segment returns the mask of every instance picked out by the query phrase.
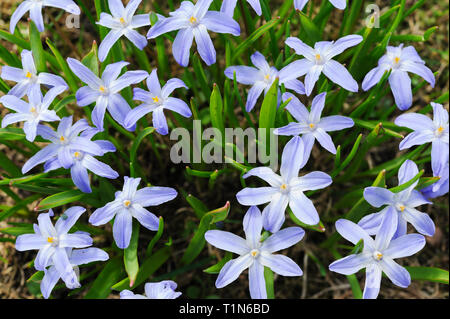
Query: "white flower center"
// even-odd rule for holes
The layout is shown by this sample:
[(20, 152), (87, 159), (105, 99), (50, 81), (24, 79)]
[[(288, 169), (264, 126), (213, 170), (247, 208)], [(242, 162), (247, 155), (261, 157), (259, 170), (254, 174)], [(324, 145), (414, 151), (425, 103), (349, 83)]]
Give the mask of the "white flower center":
[(58, 237), (48, 237), (47, 240), (47, 242), (51, 244), (51, 246), (56, 247), (59, 245), (59, 241)]
[(259, 250), (255, 249), (253, 249), (250, 253), (250, 255), (254, 258), (258, 257), (259, 253), (260, 253)]
[(108, 94), (108, 90), (105, 86), (101, 85), (99, 88), (100, 93), (104, 95), (107, 95)]
[(397, 211), (401, 212), (405, 212), (403, 211), (407, 208), (406, 207), (405, 205), (400, 203), (401, 204), (397, 204), (396, 207)]
[(289, 185), (285, 183), (283, 183), (280, 187), (280, 191), (283, 193), (288, 193), (289, 191)]
[(378, 251), (374, 251), (372, 256), (375, 260), (379, 261), (383, 258), (383, 254), (382, 253)]
[(131, 205), (131, 201), (129, 200), (125, 200), (124, 199), (123, 204), (125, 208), (129, 208)]
[(443, 126), (439, 126), (436, 130), (435, 132), (435, 136), (438, 137), (439, 137), (443, 134), (444, 130), (445, 130)]
[(320, 53), (316, 53), (315, 57), (315, 61), (316, 65), (321, 65), (325, 64), (326, 60), (325, 59)]
[(66, 137), (62, 136), (60, 136), (59, 140), (61, 144), (67, 144), (68, 143), (68, 139)]
[(196, 17), (192, 16), (191, 16), (189, 20), (190, 24), (195, 27), (196, 26), (199, 24), (198, 19)]

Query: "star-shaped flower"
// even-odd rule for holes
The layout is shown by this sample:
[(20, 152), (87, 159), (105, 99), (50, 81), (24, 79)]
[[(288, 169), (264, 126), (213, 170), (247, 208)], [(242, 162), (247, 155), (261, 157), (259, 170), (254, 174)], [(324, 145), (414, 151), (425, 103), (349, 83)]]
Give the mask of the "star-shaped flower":
[(221, 288), (226, 286), (238, 278), (245, 269), (249, 268), (249, 286), (251, 298), (256, 299), (267, 299), (267, 294), (264, 273), (264, 267), (268, 267), (274, 272), (283, 276), (301, 276), (303, 273), (299, 266), (290, 258), (280, 254), (274, 254), (274, 252), (285, 249), (299, 242), (304, 237), (304, 230), (299, 227), (288, 227), (272, 235), (261, 243), (262, 224), (263, 224), (261, 212), (256, 206), (251, 206), (244, 217), (243, 223), (246, 239), (240, 237), (229, 232), (218, 230), (210, 230), (205, 233), (205, 238), (208, 243), (218, 248), (238, 254), (239, 257), (228, 261), (222, 268), (216, 281), (216, 287)]
[(62, 9), (72, 14), (78, 15), (81, 13), (80, 8), (76, 5), (74, 1), (70, 0), (25, 0), (19, 5), (11, 17), (10, 24), (10, 32), (13, 33), (17, 24), (21, 18), (26, 12), (30, 11), (30, 19), (35, 23), (37, 28), (39, 32), (44, 32), (44, 24), (42, 12), (42, 7), (53, 7)]
[(420, 57), (413, 46), (409, 46), (404, 48), (402, 43), (400, 46), (396, 47), (388, 46), (386, 54), (378, 60), (378, 66), (370, 71), (365, 77), (362, 84), (362, 88), (365, 92), (368, 90), (379, 82), (385, 72), (391, 70), (391, 73), (389, 77), (389, 83), (396, 103), (399, 109), (403, 111), (409, 109), (412, 104), (412, 98), (411, 81), (408, 72), (414, 73), (420, 76), (425, 80), (434, 88), (435, 82), (435, 78), (433, 73), (429, 68), (425, 66), (425, 62)]
[[(125, 127), (124, 121), (131, 109), (127, 101), (121, 96), (119, 92), (132, 84), (138, 83), (148, 77), (147, 71), (128, 71), (119, 77), (122, 69), (130, 63), (122, 61), (110, 64), (104, 69), (101, 79), (96, 76), (92, 71), (80, 62), (72, 58), (68, 58), (67, 61), (72, 71), (84, 82), (88, 85), (80, 88), (76, 93), (77, 102), (79, 106), (86, 106), (95, 102), (96, 104), (91, 116), (93, 124), (101, 131), (103, 131), (103, 122), (106, 109), (108, 109), (112, 117), (120, 124)], [(136, 128), (134, 126), (127, 129), (132, 131)]]
[(32, 93), (36, 96), (41, 93), (41, 84), (48, 86), (59, 92), (59, 94), (66, 90), (69, 87), (62, 77), (44, 72), (38, 74), (36, 68), (32, 52), (28, 50), (21, 51), (22, 69), (14, 67), (6, 66), (6, 65), (2, 67), (0, 77), (4, 80), (12, 81), (17, 83), (8, 93), (8, 95), (12, 95), (21, 98), (26, 95), (30, 97)]
[[(435, 231), (435, 226), (432, 220), (428, 214), (418, 211), (416, 207), (426, 204), (432, 204), (418, 191), (413, 189), (418, 185), (418, 181), (409, 187), (401, 192), (395, 193), (381, 187), (367, 187), (364, 191), (364, 198), (373, 206), (378, 208), (387, 205), (382, 211), (368, 215), (361, 219), (358, 225), (367, 231), (371, 235), (377, 233), (384, 215), (391, 211), (395, 212), (398, 218), (398, 228), (394, 238), (404, 235), (407, 231), (407, 222), (411, 223), (418, 232), (424, 235), (433, 236)], [(412, 179), (419, 173), (417, 166), (412, 160), (406, 160), (402, 165), (399, 170), (398, 176), (399, 180), (399, 185), (406, 183)]]
[(366, 281), (363, 296), (364, 299), (376, 299), (379, 294), (382, 272), (396, 285), (405, 288), (409, 286), (411, 282), (411, 278), (409, 272), (403, 267), (394, 261), (394, 259), (411, 256), (421, 250), (425, 245), (425, 240), (424, 236), (417, 234), (410, 234), (392, 239), (397, 229), (397, 217), (393, 208), (390, 208), (383, 217), (381, 224), (374, 241), (366, 231), (356, 224), (348, 220), (341, 219), (336, 222), (336, 230), (346, 239), (356, 245), (362, 239), (364, 243), (364, 247), (362, 253), (351, 255), (340, 259), (330, 264), (329, 269), (340, 274), (349, 275), (354, 274), (364, 267), (366, 270)]
[(157, 74), (156, 68), (147, 79), (147, 86), (150, 91), (146, 91), (140, 88), (134, 88), (134, 99), (143, 102), (141, 105), (131, 110), (126, 117), (124, 122), (126, 127), (133, 127), (140, 118), (151, 112), (153, 116), (153, 125), (158, 133), (164, 135), (168, 134), (168, 127), (166, 118), (164, 114), (164, 108), (178, 113), (185, 117), (191, 117), (192, 113), (188, 105), (184, 101), (169, 96), (176, 88), (188, 88), (182, 80), (175, 78), (169, 80), (163, 88), (161, 88)]
[(326, 91), (315, 97), (312, 102), (311, 113), (292, 93), (285, 93), (282, 98), (284, 102), (291, 99), (286, 108), (298, 122), (292, 122), (285, 126), (274, 130), (274, 134), (279, 135), (285, 135), (292, 136), (301, 135), (304, 143), (305, 153), (303, 160), (302, 166), (306, 165), (311, 153), (316, 138), (321, 146), (333, 154), (336, 154), (336, 148), (330, 136), (327, 132), (340, 130), (351, 127), (355, 124), (351, 118), (337, 115), (326, 117), (321, 117), (323, 109), (325, 105)]
[(307, 45), (297, 38), (291, 37), (286, 40), (286, 44), (295, 50), (296, 54), (304, 56), (305, 58), (293, 62), (280, 73), (280, 78), (284, 78), (286, 81), (297, 78), (306, 74), (304, 82), (306, 90), (306, 95), (310, 95), (321, 73), (322, 73), (332, 81), (347, 90), (353, 92), (358, 92), (358, 84), (344, 66), (331, 58), (340, 54), (345, 50), (358, 44), (364, 39), (359, 35), (349, 35), (334, 41), (324, 41), (316, 42), (313, 48)]
[(267, 94), (276, 78), (279, 78), (279, 82), (280, 88), (283, 84), (287, 89), (291, 89), (295, 91), (299, 94), (305, 94), (305, 89), (303, 83), (296, 79), (293, 79), (286, 81), (278, 75), (281, 73), (285, 74), (282, 69), (279, 73), (275, 67), (271, 67), (261, 53), (257, 51), (251, 57), (252, 63), (257, 67), (239, 66), (230, 66), (225, 71), (225, 75), (232, 80), (234, 79), (234, 74), (236, 74), (236, 81), (243, 84), (252, 86), (248, 93), (248, 98), (246, 104), (246, 111), (249, 112), (253, 109), (259, 97), (262, 93)]
[(131, 291), (126, 289), (121, 291), (120, 295), (120, 299), (175, 299), (179, 297), (182, 293), (180, 292), (176, 292), (177, 285), (174, 281), (168, 280), (154, 283), (145, 283), (145, 295), (135, 294)]
[(305, 196), (304, 191), (321, 189), (326, 187), (332, 183), (331, 177), (325, 173), (317, 171), (309, 173), (303, 176), (299, 177), (299, 171), (303, 162), (304, 152), (303, 142), (301, 137), (297, 136), (291, 139), (286, 145), (283, 151), (281, 162), (280, 175), (275, 174), (269, 167), (260, 167), (252, 169), (243, 176), (245, 178), (252, 176), (256, 176), (264, 180), (271, 185), (269, 187), (251, 188), (247, 187), (237, 193), (236, 197), (240, 204), (249, 206), (256, 205), (260, 205), (269, 202), (263, 211), (264, 228), (272, 233), (276, 233), (281, 227), (285, 219), (285, 211), (288, 205), (296, 217), (305, 224), (312, 225), (318, 224), (320, 220), (317, 212), (312, 201)]
[(229, 33), (235, 36), (240, 35), (240, 27), (238, 23), (226, 14), (218, 11), (208, 11), (213, 0), (199, 0), (194, 4), (189, 1), (183, 1), (180, 6), (176, 11), (170, 13), (170, 17), (159, 20), (155, 25), (151, 27), (147, 36), (150, 39), (155, 38), (162, 34), (177, 30), (180, 30), (177, 35), (173, 43), (172, 52), (176, 61), (183, 67), (188, 66), (189, 62), (190, 49), (194, 38), (197, 45), (197, 49), (202, 59), (208, 65), (213, 65), (216, 61), (216, 52), (212, 41), (208, 33), (208, 30), (218, 33)]
[(103, 62), (106, 58), (112, 46), (123, 36), (127, 37), (135, 46), (141, 50), (143, 50), (147, 44), (147, 40), (146, 37), (138, 33), (135, 29), (141, 27), (150, 25), (150, 18), (149, 14), (145, 14), (135, 15), (135, 13), (142, 0), (130, 0), (125, 8), (121, 0), (108, 0), (109, 7), (112, 14), (102, 12), (100, 16), (100, 20), (96, 23), (112, 30), (107, 35), (100, 44), (98, 53), (100, 62)]
[(132, 230), (132, 218), (135, 218), (146, 228), (153, 231), (157, 231), (159, 224), (159, 218), (149, 211), (143, 208), (149, 206), (155, 206), (171, 200), (177, 196), (176, 189), (165, 187), (147, 187), (136, 190), (142, 178), (136, 178), (124, 177), (125, 182), (122, 191), (116, 192), (114, 201), (110, 202), (103, 207), (96, 209), (89, 219), (90, 223), (96, 226), (103, 225), (115, 217), (113, 228), (113, 235), (116, 243), (119, 248), (124, 249), (128, 247), (131, 238)]

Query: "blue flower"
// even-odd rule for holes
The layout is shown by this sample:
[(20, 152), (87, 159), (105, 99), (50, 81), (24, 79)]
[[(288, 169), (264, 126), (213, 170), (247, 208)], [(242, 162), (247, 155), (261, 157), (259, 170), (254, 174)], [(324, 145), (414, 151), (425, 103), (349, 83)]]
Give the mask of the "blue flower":
[(103, 225), (115, 217), (113, 228), (113, 235), (116, 243), (119, 248), (124, 249), (128, 247), (132, 232), (132, 218), (135, 218), (146, 228), (153, 231), (157, 231), (159, 224), (159, 219), (152, 213), (144, 208), (148, 206), (155, 206), (171, 200), (177, 196), (176, 189), (165, 187), (147, 187), (137, 190), (137, 188), (141, 180), (140, 178), (123, 177), (125, 182), (122, 191), (116, 192), (114, 201), (110, 202), (103, 207), (96, 209), (89, 219), (90, 223), (96, 226)]
[[(81, 150), (72, 149), (73, 162), (70, 168), (71, 177), (75, 185), (83, 192), (88, 193), (92, 192), (89, 179), (88, 170), (92, 172), (96, 175), (110, 179), (116, 179), (120, 175), (108, 165), (101, 162), (93, 157), (96, 155), (103, 155), (108, 152), (114, 152), (117, 150), (111, 142), (104, 140), (97, 140), (92, 142), (102, 149), (100, 154), (94, 154), (90, 152)], [(63, 167), (59, 161), (58, 157), (55, 156), (44, 163), (44, 172), (47, 172)], [(98, 133), (98, 130), (88, 128), (80, 134), (80, 137), (91, 140), (94, 135)]]
[(433, 177), (439, 177), (439, 181), (425, 188), (420, 190), (423, 195), (427, 198), (434, 198), (439, 197), (448, 193), (449, 191), (449, 163), (447, 159), (447, 163), (442, 164), (438, 167), (437, 171), (433, 171)]
[[(222, 3), (221, 9), (220, 11), (226, 14), (230, 17), (233, 17), (235, 8), (238, 0), (224, 0)], [(262, 12), (260, 1), (261, 0), (247, 0), (247, 1), (257, 14), (259, 16), (261, 16)], [(244, 0), (239, 0), (242, 1)]]
[(44, 24), (42, 12), (42, 7), (53, 7), (62, 9), (68, 12), (76, 15), (80, 15), (80, 10), (73, 0), (25, 0), (19, 5), (11, 17), (10, 24), (10, 32), (13, 33), (18, 22), (25, 13), (29, 11), (30, 13), (30, 18), (35, 24), (40, 33), (44, 31)]
[[(424, 235), (433, 236), (435, 231), (435, 226), (432, 220), (428, 214), (418, 211), (416, 207), (426, 204), (432, 204), (418, 191), (413, 189), (418, 185), (418, 180), (409, 187), (401, 192), (395, 193), (381, 187), (367, 187), (364, 191), (364, 197), (369, 204), (377, 208), (386, 205), (388, 206), (378, 213), (370, 214), (361, 219), (358, 224), (370, 234), (376, 234), (384, 216), (391, 212), (395, 213), (398, 219), (398, 228), (395, 234), (395, 238), (406, 234), (407, 230), (407, 222), (411, 223), (418, 232)], [(406, 183), (415, 177), (419, 172), (416, 164), (412, 161), (406, 160), (402, 165), (399, 170), (398, 176), (399, 180), (399, 185)]]
[(169, 80), (163, 88), (161, 88), (157, 74), (157, 70), (155, 68), (147, 79), (147, 84), (149, 91), (138, 88), (134, 88), (134, 99), (144, 103), (129, 112), (124, 121), (126, 127), (131, 127), (135, 126), (137, 121), (148, 113), (152, 112), (153, 116), (153, 125), (158, 133), (164, 135), (168, 134), (168, 128), (167, 121), (164, 114), (164, 108), (178, 113), (185, 117), (193, 116), (188, 105), (183, 101), (179, 99), (170, 97), (170, 95), (176, 88), (188, 88), (182, 80), (175, 78)]
[(411, 81), (409, 77), (408, 72), (414, 73), (420, 76), (425, 80), (434, 88), (435, 82), (435, 78), (433, 72), (427, 67), (426, 67), (424, 62), (417, 53), (414, 47), (410, 46), (403, 48), (403, 43), (397, 47), (387, 46), (387, 52), (378, 62), (378, 66), (370, 71), (365, 77), (362, 84), (362, 88), (365, 92), (368, 90), (379, 82), (385, 72), (391, 70), (391, 73), (389, 77), (389, 84), (393, 93), (395, 102), (400, 110), (408, 110), (412, 104), (412, 98)]
[(216, 61), (216, 52), (212, 41), (208, 33), (208, 30), (219, 33), (229, 33), (235, 36), (240, 35), (240, 27), (238, 23), (230, 17), (224, 13), (216, 11), (208, 11), (213, 0), (198, 0), (195, 5), (189, 1), (183, 1), (180, 6), (176, 11), (170, 13), (170, 17), (159, 20), (149, 31), (147, 35), (149, 39), (155, 38), (162, 34), (177, 30), (180, 30), (175, 38), (172, 49), (173, 54), (175, 59), (181, 66), (186, 67), (189, 63), (189, 54), (194, 38), (197, 45), (197, 49), (202, 59), (208, 65), (213, 65)]
[(36, 96), (34, 92), (29, 96), (29, 103), (28, 103), (13, 95), (6, 95), (0, 98), (0, 101), (5, 107), (15, 111), (17, 113), (9, 113), (3, 118), (1, 127), (3, 128), (11, 124), (24, 121), (23, 129), (26, 135), (26, 139), (31, 142), (33, 142), (37, 134), (38, 125), (43, 121), (48, 122), (59, 121), (60, 119), (54, 110), (49, 110), (50, 105), (58, 94), (65, 90), (62, 86), (49, 91), (43, 98), (40, 91)]
[(300, 170), (303, 166), (305, 153), (302, 138), (298, 136), (291, 139), (286, 145), (283, 151), (282, 155), (280, 172), (281, 176), (276, 174), (269, 167), (260, 167), (252, 169), (243, 176), (245, 178), (252, 176), (256, 176), (264, 180), (270, 184), (270, 187), (250, 188), (245, 188), (236, 194), (239, 204), (250, 206), (255, 205), (259, 205), (270, 202), (264, 209), (262, 214), (264, 223), (264, 228), (273, 233), (277, 232), (281, 227), (285, 219), (285, 211), (288, 205), (296, 217), (305, 224), (312, 225), (318, 224), (320, 220), (312, 201), (305, 196), (304, 191), (321, 189), (326, 187), (332, 183), (331, 177), (325, 173), (317, 171), (309, 173), (301, 177), (298, 176)]
[(67, 248), (85, 248), (91, 246), (93, 241), (89, 234), (85, 233), (68, 233), (71, 228), (85, 211), (83, 207), (76, 206), (70, 208), (59, 218), (54, 227), (49, 216), (53, 216), (53, 212), (45, 213), (41, 213), (38, 217), (38, 225), (34, 224), (34, 234), (25, 234), (17, 237), (15, 246), (17, 251), (35, 250), (39, 250), (34, 263), (35, 269), (43, 271), (52, 264), (57, 274), (61, 277), (68, 287), (79, 286), (77, 276), (70, 262), (67, 252)]
[(100, 61), (103, 62), (106, 58), (112, 46), (123, 36), (127, 37), (135, 46), (142, 51), (147, 44), (147, 39), (136, 31), (134, 29), (141, 27), (150, 25), (150, 18), (149, 14), (145, 14), (135, 15), (135, 13), (142, 0), (132, 0), (124, 7), (121, 0), (108, 0), (109, 7), (112, 15), (102, 12), (100, 16), (100, 20), (96, 23), (112, 30), (105, 36), (105, 37), (101, 43), (98, 52)]
[(129, 290), (122, 290), (120, 294), (120, 299), (175, 299), (179, 297), (182, 293), (180, 292), (176, 292), (177, 285), (174, 281), (167, 280), (155, 283), (145, 283), (145, 295), (135, 294)]
[[(69, 283), (65, 283), (67, 288), (72, 289), (81, 287), (81, 284), (78, 282), (79, 278), (79, 265), (86, 264), (97, 261), (105, 261), (109, 259), (109, 257), (107, 253), (101, 249), (92, 247), (92, 248), (79, 249), (65, 248), (67, 255), (69, 263), (74, 270), (77, 280)], [(44, 298), (47, 299), (50, 297), (51, 292), (63, 274), (61, 274), (56, 266), (50, 261), (48, 268), (44, 269), (44, 276), (41, 282), (40, 286), (41, 292)], [(83, 234), (83, 232), (78, 231), (74, 234)]]
[(420, 145), (432, 142), (431, 159), (432, 168), (433, 172), (438, 172), (441, 165), (448, 163), (449, 157), (449, 118), (448, 113), (441, 104), (430, 102), (433, 108), (434, 118), (433, 120), (422, 114), (412, 113), (403, 114), (396, 118), (395, 123), (396, 125), (406, 127), (411, 129), (414, 131), (405, 137), (400, 143), (399, 148), (401, 150), (407, 149), (415, 145)]
[(392, 239), (397, 229), (397, 217), (394, 210), (390, 209), (383, 217), (378, 231), (375, 240), (362, 228), (349, 220), (341, 219), (336, 222), (336, 230), (346, 239), (356, 245), (362, 239), (364, 243), (364, 247), (362, 253), (351, 255), (338, 260), (329, 265), (330, 270), (341, 274), (348, 275), (354, 274), (365, 267), (366, 273), (366, 281), (363, 296), (364, 299), (376, 299), (379, 294), (382, 272), (396, 285), (405, 288), (409, 286), (411, 282), (411, 278), (409, 273), (406, 269), (395, 262), (394, 259), (411, 256), (421, 250), (425, 245), (425, 240), (424, 236), (417, 234), (410, 234)]
[(34, 167), (51, 159), (56, 156), (60, 165), (67, 169), (73, 165), (74, 161), (74, 152), (81, 151), (95, 155), (103, 155), (104, 152), (100, 146), (90, 140), (89, 138), (78, 136), (80, 132), (87, 130), (89, 126), (86, 120), (80, 120), (73, 125), (72, 124), (72, 116), (62, 118), (55, 133), (50, 127), (39, 124), (37, 130), (37, 134), (50, 141), (52, 143), (39, 151), (25, 163), (22, 169), (22, 173), (25, 174)]
[[(341, 10), (344, 10), (346, 7), (346, 0), (329, 0), (332, 5), (337, 8)], [(303, 10), (303, 9), (308, 2), (310, 0), (294, 0), (294, 5), (296, 10)]]
[[(76, 93), (77, 102), (79, 106), (85, 106), (96, 103), (91, 115), (93, 124), (101, 131), (104, 131), (103, 122), (106, 109), (108, 109), (112, 117), (120, 124), (124, 127), (124, 121), (131, 108), (125, 99), (121, 96), (119, 92), (132, 84), (138, 83), (148, 77), (147, 71), (128, 71), (119, 77), (122, 68), (130, 63), (121, 61), (107, 65), (100, 80), (92, 71), (77, 60), (68, 57), (67, 61), (70, 68), (82, 81), (88, 85), (80, 88)], [(131, 127), (130, 130), (133, 131), (136, 127)]]
[(280, 78), (284, 78), (284, 81), (295, 79), (306, 74), (304, 82), (306, 90), (306, 94), (308, 97), (311, 93), (322, 72), (333, 82), (339, 85), (350, 92), (358, 92), (358, 84), (344, 66), (331, 58), (340, 54), (345, 50), (358, 44), (364, 39), (359, 35), (349, 35), (334, 41), (324, 41), (316, 42), (314, 48), (307, 45), (297, 38), (293, 37), (288, 38), (285, 43), (295, 50), (296, 54), (304, 56), (305, 58), (293, 62), (283, 69), (280, 73)]
[(239, 257), (231, 260), (226, 263), (221, 270), (215, 283), (217, 288), (221, 288), (226, 286), (238, 278), (245, 269), (249, 268), (249, 286), (251, 298), (256, 299), (266, 299), (267, 295), (264, 274), (264, 267), (268, 267), (274, 272), (283, 276), (301, 276), (303, 273), (299, 266), (290, 258), (280, 254), (272, 254), (275, 252), (288, 248), (300, 241), (304, 235), (304, 230), (299, 227), (288, 227), (280, 231), (261, 242), (261, 235), (263, 220), (260, 210), (255, 206), (251, 206), (244, 217), (243, 224), (246, 240), (232, 233), (219, 230), (210, 230), (205, 233), (205, 238), (208, 243), (218, 248), (238, 254)]
[(14, 67), (6, 66), (6, 65), (2, 67), (0, 77), (4, 80), (12, 81), (17, 83), (7, 94), (21, 98), (26, 95), (30, 97), (32, 93), (36, 96), (41, 93), (41, 84), (48, 86), (58, 91), (58, 95), (69, 87), (62, 77), (48, 73), (42, 72), (38, 74), (36, 68), (33, 57), (32, 52), (28, 50), (21, 51), (22, 69)]
[(291, 89), (300, 94), (305, 94), (305, 89), (303, 84), (299, 80), (293, 79), (286, 81), (278, 75), (283, 73), (284, 69), (279, 72), (275, 67), (271, 67), (267, 62), (264, 56), (259, 52), (255, 52), (251, 57), (252, 63), (257, 67), (239, 66), (230, 66), (225, 71), (225, 75), (232, 80), (234, 79), (234, 74), (236, 74), (236, 81), (246, 85), (252, 85), (252, 88), (249, 90), (248, 97), (246, 104), (246, 111), (249, 112), (253, 109), (259, 97), (263, 91), (266, 95), (276, 78), (279, 78), (279, 82), (280, 88), (283, 84), (287, 89)]
[(321, 146), (333, 154), (336, 154), (336, 148), (330, 136), (327, 132), (340, 130), (354, 126), (354, 122), (351, 118), (337, 115), (321, 118), (322, 111), (325, 105), (326, 91), (315, 97), (312, 102), (311, 112), (293, 95), (289, 93), (283, 94), (283, 101), (292, 100), (287, 104), (286, 108), (299, 123), (292, 122), (285, 126), (274, 130), (274, 134), (279, 135), (286, 135), (290, 136), (301, 135), (304, 143), (304, 156), (302, 166), (304, 166), (309, 158), (316, 138)]

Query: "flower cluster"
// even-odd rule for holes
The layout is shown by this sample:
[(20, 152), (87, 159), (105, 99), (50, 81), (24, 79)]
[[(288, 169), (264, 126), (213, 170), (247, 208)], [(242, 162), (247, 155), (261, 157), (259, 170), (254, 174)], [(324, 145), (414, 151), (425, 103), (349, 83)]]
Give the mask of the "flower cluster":
[[(24, 49), (21, 53), (21, 67), (2, 66), (0, 79), (17, 83), (0, 100), (1, 105), (15, 112), (3, 116), (1, 128), (23, 121), (23, 131), (28, 141), (50, 142), (26, 161), (21, 170), (23, 174), (44, 163), (44, 174), (59, 169), (69, 169), (74, 185), (84, 193), (92, 193), (89, 171), (97, 176), (115, 180), (120, 176), (116, 170), (96, 158), (120, 149), (116, 140), (94, 139), (97, 135), (109, 139), (107, 121), (130, 135), (139, 128), (139, 121), (151, 113), (154, 130), (163, 136), (169, 134), (169, 125), (164, 111), (169, 110), (189, 119), (194, 113), (183, 99), (172, 97), (174, 90), (190, 88), (182, 79), (168, 77), (167, 83), (161, 83), (156, 68), (146, 67), (148, 71), (127, 69), (131, 64), (115, 56), (114, 46), (125, 36), (141, 52), (148, 46), (149, 40), (165, 35), (169, 40), (177, 32), (172, 44), (172, 56), (181, 67), (188, 68), (194, 39), (198, 54), (208, 67), (218, 61), (210, 32), (241, 36), (240, 24), (233, 18), (238, 0), (224, 0), (219, 11), (210, 10), (214, 0), (182, 1), (179, 7), (167, 17), (157, 14), (151, 25), (150, 14), (136, 14), (142, 0), (130, 0), (125, 7), (121, 0), (107, 0), (110, 13), (100, 12), (97, 24), (109, 30), (100, 43), (98, 54), (102, 72), (89, 67), (85, 60), (70, 58), (57, 60), (65, 66), (64, 74), (72, 72), (84, 85), (73, 88), (70, 81), (77, 105), (85, 109), (90, 118), (76, 121), (53, 105), (55, 99), (70, 88), (61, 76), (37, 70), (32, 51)], [(297, 37), (288, 37), (284, 43), (295, 52), (289, 59), (271, 65), (261, 52), (252, 49), (250, 59), (253, 66), (231, 64), (242, 59), (227, 60), (227, 67), (219, 76), (251, 87), (248, 92), (244, 113), (253, 111), (261, 95), (266, 95), (273, 86), (277, 93), (277, 109), (283, 104), (289, 124), (274, 129), (275, 135), (292, 137), (283, 148), (279, 173), (266, 166), (243, 169), (242, 180), (244, 186), (236, 195), (238, 203), (249, 208), (242, 220), (245, 239), (227, 231), (212, 229), (200, 233), (198, 240), (239, 256), (222, 264), (215, 284), (217, 288), (225, 287), (236, 280), (244, 270), (248, 269), (250, 297), (257, 299), (267, 298), (265, 267), (282, 276), (301, 276), (303, 272), (295, 260), (277, 252), (295, 245), (303, 239), (305, 232), (301, 227), (285, 227), (286, 211), (298, 225), (308, 229), (322, 224), (310, 191), (322, 190), (331, 185), (336, 174), (315, 171), (299, 175), (312, 158), (315, 141), (336, 157), (339, 151), (329, 133), (351, 128), (358, 123), (356, 118), (339, 115), (324, 116), (327, 99), (330, 105), (331, 94), (323, 91), (336, 84), (347, 93), (358, 93), (359, 84), (346, 66), (337, 60), (342, 53), (351, 54), (363, 45), (364, 37), (358, 34), (350, 34), (333, 41), (319, 41), (310, 46)], [(399, 151), (431, 143), (431, 166), (435, 183), (422, 187), (419, 178), (421, 174), (416, 163), (406, 159), (398, 169), (398, 187), (391, 189), (373, 186), (364, 188), (363, 197), (371, 206), (380, 210), (365, 216), (359, 221), (341, 218), (335, 222), (337, 232), (344, 238), (363, 249), (331, 263), (329, 270), (349, 276), (365, 268), (366, 278), (363, 298), (377, 298), (383, 273), (396, 285), (404, 288), (410, 285), (411, 277), (407, 269), (393, 260), (414, 255), (426, 245), (425, 236), (434, 236), (435, 225), (431, 217), (417, 208), (423, 205), (432, 205), (430, 200), (449, 192), (449, 117), (443, 105), (431, 102), (434, 119), (420, 113), (405, 113), (396, 118), (395, 125), (412, 131), (399, 143)], [(22, 234), (16, 238), (17, 251), (38, 250), (33, 266), (44, 273), (41, 283), (41, 294), (47, 299), (60, 278), (69, 289), (80, 288), (79, 265), (108, 260), (109, 256), (104, 250), (92, 247), (93, 241), (89, 233), (71, 230), (86, 209), (76, 206), (67, 209), (52, 225), (53, 210), (38, 215), (33, 234)], [(113, 201), (102, 200), (87, 220), (94, 226), (101, 226), (111, 222), (115, 250), (132, 248), (133, 222), (151, 231), (158, 231), (161, 227), (161, 219), (147, 209), (173, 200), (179, 194), (173, 187), (149, 186), (138, 189), (141, 180), (132, 169), (129, 177), (125, 176), (122, 190), (115, 192)], [(378, 60), (378, 65), (366, 74), (360, 87), (366, 92), (387, 80), (399, 111), (408, 110), (414, 101), (409, 73), (417, 74), (434, 88), (436, 78), (413, 47), (401, 44), (397, 47), (386, 46), (386, 53)], [(14, 33), (17, 23), (28, 12), (40, 33), (45, 30), (42, 8), (47, 6), (59, 8), (78, 16), (81, 9), (71, 0), (24, 0), (11, 17), (10, 32)], [(145, 297), (122, 288), (120, 299), (174, 299), (180, 296), (175, 281), (166, 281), (145, 283)], [(250, 177), (259, 177), (270, 186), (246, 187), (243, 180)], [(258, 0), (246, 0), (260, 17), (267, 6)], [(332, 5), (341, 10), (346, 9), (346, 0), (330, 0)], [(294, 0), (295, 10), (302, 11), (309, 0)], [(315, 86), (317, 93), (308, 109), (300, 100), (312, 96)], [(151, 26), (146, 37), (135, 29)], [(408, 222), (420, 234), (408, 233)], [(132, 85), (140, 86), (144, 80), (148, 90)], [(133, 109), (132, 100), (142, 102)], [(265, 205), (261, 212), (259, 205)]]

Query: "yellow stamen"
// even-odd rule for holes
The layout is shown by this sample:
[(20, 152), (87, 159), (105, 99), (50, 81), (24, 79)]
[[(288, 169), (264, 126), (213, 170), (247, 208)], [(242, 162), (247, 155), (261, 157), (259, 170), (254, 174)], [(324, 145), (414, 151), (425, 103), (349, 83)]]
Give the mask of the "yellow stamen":
[(280, 188), (283, 190), (286, 190), (287, 189), (287, 185), (286, 184), (282, 184)]
[(309, 126), (312, 130), (315, 126), (315, 124), (311, 123), (310, 122)]
[(441, 126), (440, 126), (437, 131), (439, 132), (437, 133), (442, 133), (444, 130), (445, 129)]
[(27, 72), (26, 75), (27, 78), (31, 78), (32, 76), (33, 75), (29, 72)]
[(255, 249), (251, 251), (251, 255), (254, 257), (256, 257), (258, 254), (259, 253), (258, 250)]
[(153, 103), (158, 103), (160, 101), (158, 97), (156, 96), (151, 99), (155, 102)]
[(31, 113), (35, 113), (36, 112), (36, 108), (34, 107), (33, 106), (30, 110)]
[(75, 153), (74, 151), (74, 155), (77, 159), (80, 155), (80, 154), (77, 150)]
[(197, 19), (196, 18), (192, 16), (189, 21), (190, 21), (191, 24), (193, 24), (197, 22)]
[(53, 243), (54, 239), (53, 237), (48, 237), (47, 240), (47, 242), (52, 243)]
[(60, 139), (61, 142), (64, 142), (65, 141), (65, 137), (63, 136), (61, 136)]
[(398, 64), (400, 61), (400, 57), (395, 57), (394, 60), (395, 64)]
[(321, 55), (320, 54), (316, 54), (315, 57), (316, 60), (320, 60), (321, 59)]
[(267, 75), (266, 74), (264, 78), (266, 79), (264, 80), (269, 80), (270, 79), (270, 75), (268, 74)]
[(402, 205), (399, 207), (401, 212), (405, 212), (404, 211), (406, 207), (403, 205)]
[(383, 254), (382, 254), (378, 252), (378, 253), (375, 254), (375, 258), (378, 260), (381, 260), (383, 256)]
[(125, 200), (123, 203), (125, 207), (126, 207), (130, 206), (131, 202), (130, 200)]
[(103, 93), (107, 90), (106, 89), (104, 86), (100, 86), (99, 91)]
[(119, 20), (121, 24), (124, 24), (125, 22), (125, 20), (122, 16)]

